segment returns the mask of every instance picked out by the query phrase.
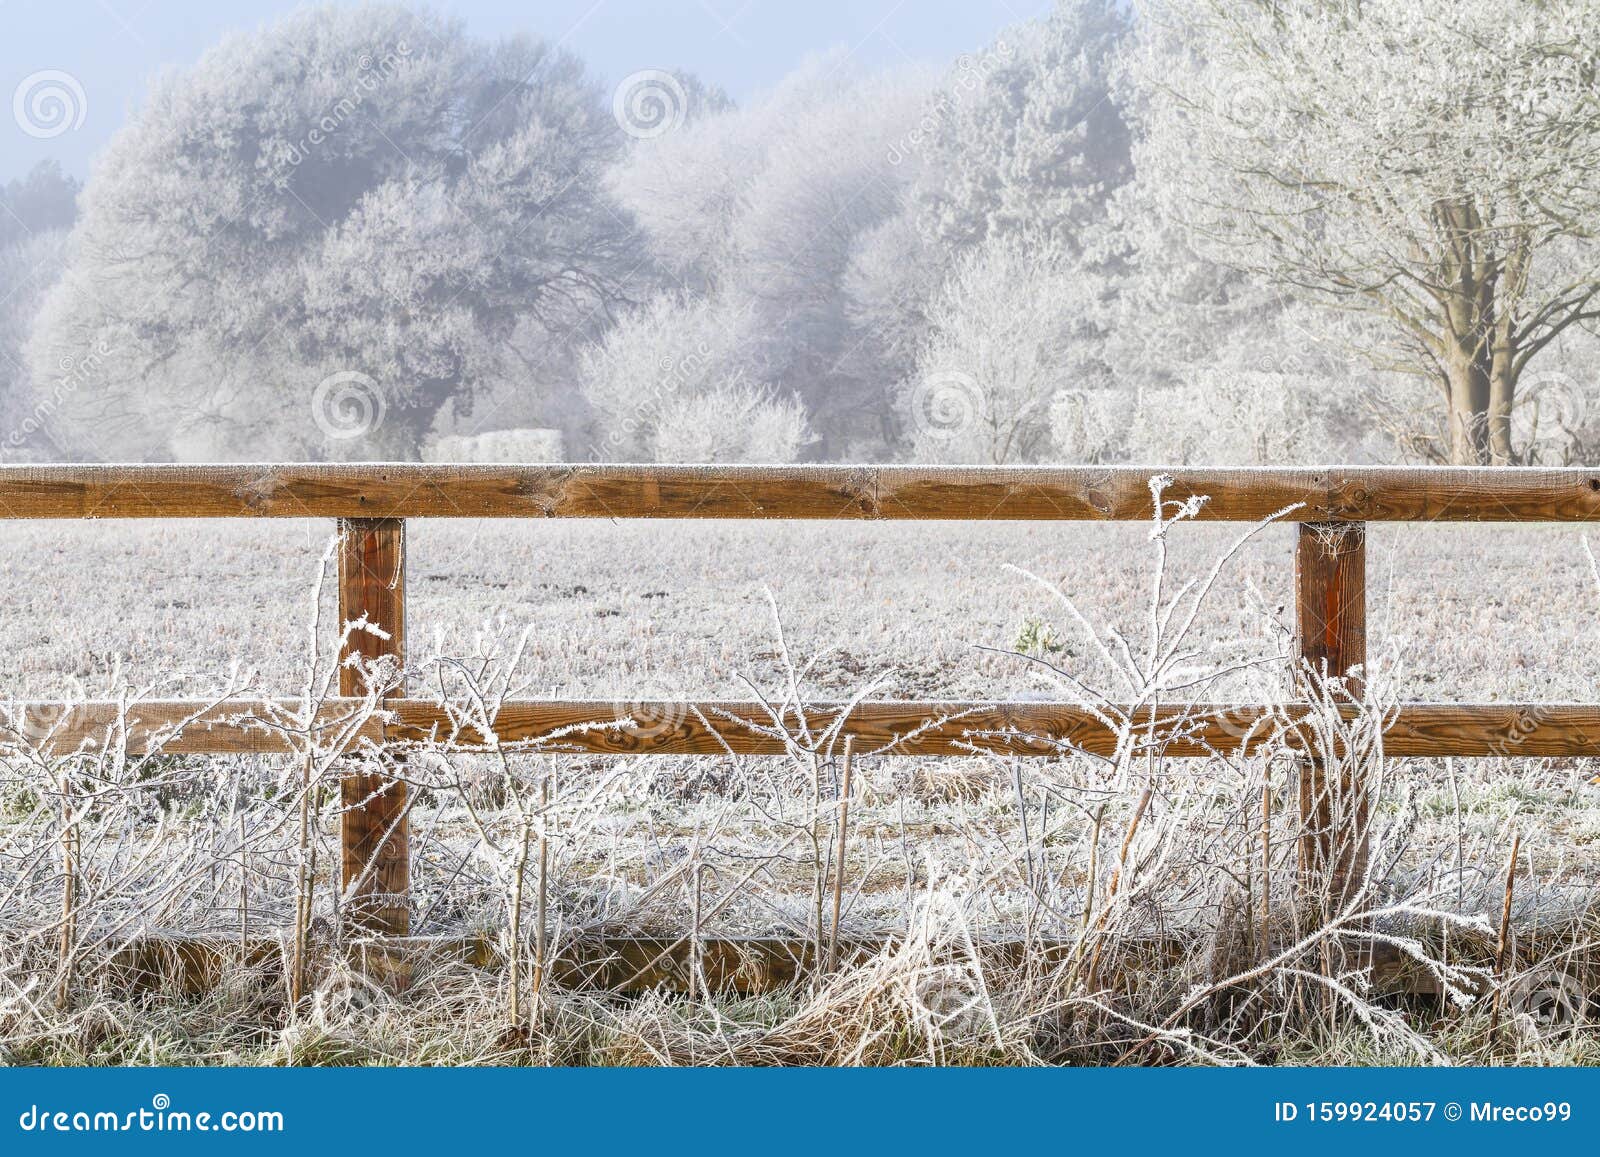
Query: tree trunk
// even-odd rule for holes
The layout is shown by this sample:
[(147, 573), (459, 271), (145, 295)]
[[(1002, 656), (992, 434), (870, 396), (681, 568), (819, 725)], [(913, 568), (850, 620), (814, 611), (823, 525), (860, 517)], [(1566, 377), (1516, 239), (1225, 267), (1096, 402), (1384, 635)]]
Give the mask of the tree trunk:
[(1443, 201), (1434, 206), (1434, 222), (1441, 239), (1440, 284), (1444, 290), (1441, 306), (1441, 361), (1448, 388), (1450, 461), (1457, 465), (1487, 464), (1490, 460), (1491, 342), (1494, 329), (1496, 261), (1482, 234), (1481, 217), (1470, 201)]
[(1518, 335), (1518, 307), (1525, 289), (1531, 262), (1531, 246), (1526, 236), (1519, 233), (1508, 247), (1499, 276), (1495, 284), (1494, 323), (1490, 331), (1491, 348), (1489, 360), (1489, 399), (1487, 420), (1490, 461), (1496, 465), (1511, 465), (1517, 461), (1511, 437), (1511, 422), (1517, 375)]
[(1516, 351), (1507, 334), (1505, 342), (1497, 338), (1491, 358), (1487, 420), (1489, 461), (1494, 465), (1511, 465), (1517, 462), (1511, 439), (1511, 418), (1516, 380), (1514, 361)]
[(1489, 376), (1477, 350), (1458, 346), (1453, 349), (1445, 367), (1449, 389), (1449, 404), (1450, 462), (1455, 465), (1478, 465), (1488, 463), (1487, 417), (1491, 393)]

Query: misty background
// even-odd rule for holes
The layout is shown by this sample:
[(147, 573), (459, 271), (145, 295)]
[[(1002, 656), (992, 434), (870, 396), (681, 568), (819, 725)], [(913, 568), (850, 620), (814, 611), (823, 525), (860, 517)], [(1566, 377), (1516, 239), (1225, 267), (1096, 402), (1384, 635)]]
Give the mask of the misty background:
[(11, 117), (0, 124), (0, 460), (910, 461), (968, 463), (1590, 462), (1597, 446), (1596, 367), (1600, 3), (1573, 0), (1514, 5), (1467, 0), (1440, 13), (1419, 0), (1162, 0), (1156, 3), (817, 5), (636, 5), (612, 2), (447, 10), (415, 5), (52, 6), (8, 3), (0, 12)]

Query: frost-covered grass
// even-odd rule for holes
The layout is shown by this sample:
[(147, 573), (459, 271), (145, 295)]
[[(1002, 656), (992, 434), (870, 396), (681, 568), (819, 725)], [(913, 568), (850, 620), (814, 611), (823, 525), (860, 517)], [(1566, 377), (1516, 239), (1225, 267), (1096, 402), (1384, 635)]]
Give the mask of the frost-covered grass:
[[(775, 671), (766, 594), (770, 589), (801, 652), (822, 655), (811, 674), (819, 689), (854, 688), (865, 674), (886, 674), (888, 696), (987, 696), (1038, 689), (1023, 664), (975, 649), (1013, 646), (1031, 619), (1050, 619), (1052, 608), (1011, 565), (1063, 584), (1098, 624), (1141, 630), (1148, 588), (1144, 526), (1034, 523), (954, 524), (450, 521), (414, 521), (409, 532), (411, 646), (415, 653), (465, 646), (486, 622), (533, 628), (526, 668), (532, 685), (579, 696), (655, 686), (672, 694), (743, 694), (743, 680)], [(233, 664), (256, 672), (261, 686), (290, 689), (301, 657), (305, 593), (331, 529), (326, 521), (5, 523), (0, 579), (8, 593), (0, 620), (0, 670), (7, 694), (52, 694), (100, 682), (114, 657), (131, 683), (179, 675), (196, 695), (220, 687)], [(1576, 527), (1374, 525), (1369, 532), (1369, 650), (1377, 657), (1399, 652), (1399, 695), (1463, 700), (1595, 698), (1600, 677), (1600, 609)], [(1257, 655), (1282, 651), (1290, 625), (1291, 528), (1264, 530), (1223, 578), (1199, 628)], [(1195, 574), (1235, 531), (1216, 525), (1186, 525), (1173, 538), (1174, 568)]]
[[(843, 932), (904, 937), (884, 955), (758, 998), (650, 996), (625, 1000), (551, 987), (532, 997), (534, 911), (546, 901), (551, 961), (595, 933), (828, 936), (816, 904), (833, 879), (840, 752), (745, 760), (412, 753), (415, 932), (488, 936), (502, 951), (499, 968), (428, 964), (403, 996), (372, 988), (338, 963), (336, 765), (309, 746), (303, 758), (46, 758), (11, 747), (0, 771), (0, 1048), (10, 1060), (139, 1062), (941, 1063), (1566, 1061), (1595, 1059), (1582, 992), (1596, 990), (1592, 889), (1600, 870), (1600, 790), (1581, 761), (1367, 761), (1376, 783), (1373, 877), (1354, 916), (1296, 906), (1293, 768), (1282, 759), (1174, 761), (1133, 752), (1117, 761), (859, 758), (846, 844)], [(1119, 629), (1141, 655), (1155, 573), (1166, 597), (1210, 566), (1239, 530), (1182, 523), (1169, 529), (1164, 571), (1142, 525), (415, 523), (409, 545), (412, 679), (444, 681), (460, 703), (483, 691), (633, 698), (786, 693), (792, 673), (805, 700), (846, 697), (875, 684), (875, 697), (1064, 696), (1063, 682), (1013, 649), (1047, 660), (1115, 702), (1129, 673), (1097, 645)], [(306, 638), (327, 523), (7, 524), (0, 644), (7, 695), (300, 692), (311, 657)], [(1368, 544), (1374, 684), (1390, 699), (1594, 698), (1593, 581), (1576, 531), (1544, 528), (1374, 528)], [(1195, 700), (1270, 695), (1288, 645), (1289, 527), (1266, 527), (1234, 557), (1168, 665), (1167, 683), (1199, 682)], [(278, 963), (235, 969), (207, 996), (132, 996), (106, 970), (121, 943), (140, 932), (258, 935), (303, 925), (305, 979), (291, 1005), (292, 934)], [(1358, 951), (1375, 936), (1431, 969), (1457, 998), (1394, 1000), (1364, 989)], [(1511, 965), (1498, 983), (1490, 974), (1512, 831), (1521, 833)], [(1037, 945), (1023, 964), (991, 959), (973, 945), (1021, 938)], [(64, 913), (63, 814), (73, 839), (71, 916)], [(1271, 798), (1270, 858), (1260, 859), (1262, 790)], [(326, 589), (319, 671), (336, 641)], [(1552, 991), (1580, 1024), (1547, 1024)], [(507, 966), (511, 913), (521, 913), (516, 967)], [(1057, 596), (1069, 596), (1096, 630), (1086, 636)], [(1488, 1032), (1497, 987), (1502, 1023)], [(532, 849), (546, 835), (547, 871)]]

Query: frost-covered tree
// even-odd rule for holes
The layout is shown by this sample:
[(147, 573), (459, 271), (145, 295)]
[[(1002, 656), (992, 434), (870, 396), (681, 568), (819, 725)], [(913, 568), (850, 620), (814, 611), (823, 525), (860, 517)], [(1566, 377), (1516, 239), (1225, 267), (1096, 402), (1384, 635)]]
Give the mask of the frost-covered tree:
[(1107, 332), (1106, 360), (1120, 384), (1130, 389), (1172, 384), (1195, 367), (1224, 359), (1240, 344), (1251, 345), (1273, 328), (1290, 299), (1283, 288), (1200, 254), (1191, 243), (1191, 233), (1175, 222), (1153, 175), (1142, 172), (1117, 192), (1110, 210), (1121, 251), (1122, 275)]
[(1129, 68), (1145, 95), (1137, 166), (1204, 256), (1339, 305), (1369, 311), (1387, 323), (1383, 361), (1436, 383), (1444, 429), (1423, 451), (1438, 461), (1507, 463), (1524, 458), (1512, 435), (1518, 392), (1533, 360), (1570, 327), (1600, 316), (1594, 224), (1600, 217), (1600, 183), (1592, 178), (1600, 147), (1600, 94), (1595, 84), (1600, 8), (1593, 0), (1463, 0), (1443, 5), (1359, 0), (1155, 0), (1144, 11), (1142, 43)]
[[(1113, 210), (1125, 251), (1105, 333), (1104, 357), (1112, 384), (1105, 397), (1065, 395), (1053, 411), (1053, 437), (1059, 452), (1070, 460), (1253, 464), (1306, 460), (1309, 439), (1288, 429), (1274, 437), (1270, 424), (1280, 418), (1298, 431), (1315, 429), (1316, 447), (1310, 458), (1361, 458), (1367, 455), (1358, 431), (1332, 421), (1325, 399), (1330, 392), (1344, 395), (1344, 414), (1359, 402), (1349, 384), (1374, 379), (1372, 368), (1354, 374), (1344, 355), (1356, 342), (1354, 318), (1310, 310), (1278, 285), (1199, 255), (1161, 206), (1161, 198), (1142, 175), (1119, 191)], [(1238, 407), (1260, 400), (1261, 420), (1241, 420)], [(1209, 402), (1205, 392), (1214, 388), (1228, 395)], [(1300, 420), (1300, 414), (1316, 415), (1316, 422)]]
[(1048, 451), (1052, 398), (1064, 388), (1103, 388), (1096, 335), (1103, 314), (1106, 281), (1085, 271), (1059, 240), (998, 233), (961, 257), (928, 309), (928, 331), (918, 353), (914, 375), (900, 388), (915, 457), (923, 460), (996, 464), (1034, 461)]
[[(1105, 321), (1104, 300), (1122, 247), (1107, 211), (1108, 197), (1129, 177), (1129, 134), (1112, 93), (1117, 54), (1130, 26), (1122, 7), (1104, 0), (1062, 0), (1047, 16), (1006, 30), (993, 44), (959, 61), (927, 103), (913, 131), (897, 145), (896, 164), (908, 174), (899, 214), (860, 239), (845, 281), (852, 318), (873, 339), (860, 347), (875, 355), (889, 380), (926, 373), (926, 350), (916, 354), (946, 280), (969, 252), (991, 239), (1028, 237), (1053, 247), (1046, 264), (1060, 272), (1063, 261), (1077, 265), (1077, 282), (1099, 286), (1068, 308), (1093, 300), (1098, 319)], [(1098, 349), (1102, 337), (1079, 316), (1060, 322), (1077, 335), (1072, 347), (1080, 370), (1085, 348)], [(938, 447), (910, 425), (905, 433), (919, 455), (935, 453)], [(1040, 426), (1031, 419), (1024, 442), (1038, 449)]]
[(1264, 350), (1258, 353), (1185, 368), (1184, 375), (1165, 385), (1126, 390), (1105, 391), (1128, 399), (1125, 451), (1127, 461), (1152, 464), (1250, 466), (1309, 464), (1326, 461), (1343, 439), (1339, 402), (1350, 403), (1349, 393), (1336, 391), (1311, 360)]
[(553, 343), (617, 301), (631, 253), (629, 228), (603, 191), (603, 176), (621, 137), (608, 100), (570, 54), (523, 38), (490, 44), (469, 39), (458, 24), (395, 6), (303, 10), (259, 32), (232, 36), (187, 72), (163, 77), (99, 162), (87, 188), (66, 275), (45, 306), (32, 352), (38, 366), (103, 341), (113, 352), (98, 383), (77, 391), (58, 434), (81, 452), (147, 456), (276, 452), (304, 456), (412, 457), (441, 410), (468, 406), (481, 386), (521, 374), (513, 339), (532, 325)]
[(62, 377), (71, 374), (71, 364), (48, 367), (45, 396), (36, 396), (34, 380), (26, 363), (26, 346), (46, 292), (60, 275), (64, 259), (66, 232), (75, 221), (78, 181), (63, 174), (57, 162), (45, 161), (36, 165), (24, 178), (12, 180), (0, 188), (0, 457), (48, 452), (47, 418), (54, 405), (49, 396)]
[(762, 380), (781, 396), (798, 395), (825, 442), (825, 453), (848, 454), (863, 441), (881, 451), (882, 426), (889, 413), (886, 385), (861, 353), (862, 338), (843, 287), (859, 239), (894, 213), (907, 172), (890, 161), (897, 143), (910, 131), (932, 81), (918, 72), (864, 75), (837, 53), (809, 60), (770, 92), (738, 108), (695, 118), (671, 132), (634, 141), (610, 180), (618, 198), (640, 223), (670, 287), (709, 297), (723, 315), (747, 317), (746, 377)]
[(44, 388), (37, 388), (24, 356), (32, 327), (46, 292), (60, 274), (65, 252), (66, 231), (62, 227), (37, 231), (0, 248), (0, 458), (43, 453), (50, 450), (49, 417), (56, 407), (53, 397), (55, 385), (72, 374), (71, 361), (47, 369), (39, 380)]
[[(1059, 0), (1049, 15), (1009, 30), (981, 54), (958, 65), (937, 101), (914, 202), (927, 231), (946, 245), (969, 246), (994, 233), (1022, 232), (1053, 237), (1070, 248), (1081, 246), (1086, 231), (1103, 219), (1109, 194), (1130, 176), (1130, 137), (1112, 90), (1118, 51), (1131, 26), (1125, 6), (1115, 0)], [(962, 86), (970, 75), (970, 92)]]
[(1281, 375), (1264, 371), (1207, 371), (1182, 384), (1139, 392), (1132, 408), (1127, 435), (1128, 458), (1134, 462), (1167, 465), (1245, 466), (1304, 464), (1321, 461), (1327, 454), (1325, 395), (1287, 387)]
[(804, 409), (796, 396), (782, 396), (773, 391), (736, 381), (715, 385), (699, 395), (679, 395), (666, 406), (656, 424), (653, 441), (656, 462), (705, 463), (730, 462), (785, 463), (796, 461), (812, 438)]
[[(665, 103), (657, 115), (667, 118), (668, 129), (644, 131), (630, 142), (606, 177), (612, 194), (638, 224), (651, 257), (675, 285), (701, 292), (713, 291), (736, 257), (730, 234), (744, 195), (759, 168), (773, 113), (770, 102), (759, 102), (754, 109), (742, 109), (724, 98), (701, 97), (704, 86), (673, 74), (657, 74), (651, 99)], [(671, 75), (677, 86), (658, 78)]]
[(1052, 397), (1049, 410), (1050, 436), (1055, 455), (1061, 461), (1077, 464), (1097, 464), (1124, 460), (1127, 456), (1131, 429), (1139, 413), (1141, 391), (1112, 387), (1106, 388), (1063, 388)]
[(751, 360), (750, 350), (757, 345), (753, 313), (729, 309), (718, 300), (681, 293), (663, 293), (641, 308), (626, 314), (581, 357), (581, 389), (592, 407), (594, 436), (587, 457), (608, 461), (786, 462), (795, 460), (812, 438), (800, 401), (775, 389)]
[(63, 173), (58, 162), (46, 160), (35, 165), (24, 178), (13, 179), (0, 188), (0, 248), (28, 240), (42, 233), (70, 228), (76, 219), (76, 199), (81, 187), (77, 180)]

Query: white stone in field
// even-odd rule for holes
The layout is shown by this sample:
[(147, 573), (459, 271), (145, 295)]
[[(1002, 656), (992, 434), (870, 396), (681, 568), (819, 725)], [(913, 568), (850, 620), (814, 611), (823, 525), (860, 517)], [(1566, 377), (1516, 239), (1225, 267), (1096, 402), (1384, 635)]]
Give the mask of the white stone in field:
[(469, 435), (448, 435), (440, 437), (423, 450), (423, 460), (430, 462), (495, 463), (548, 463), (564, 461), (564, 446), (561, 430), (549, 428), (516, 428)]

